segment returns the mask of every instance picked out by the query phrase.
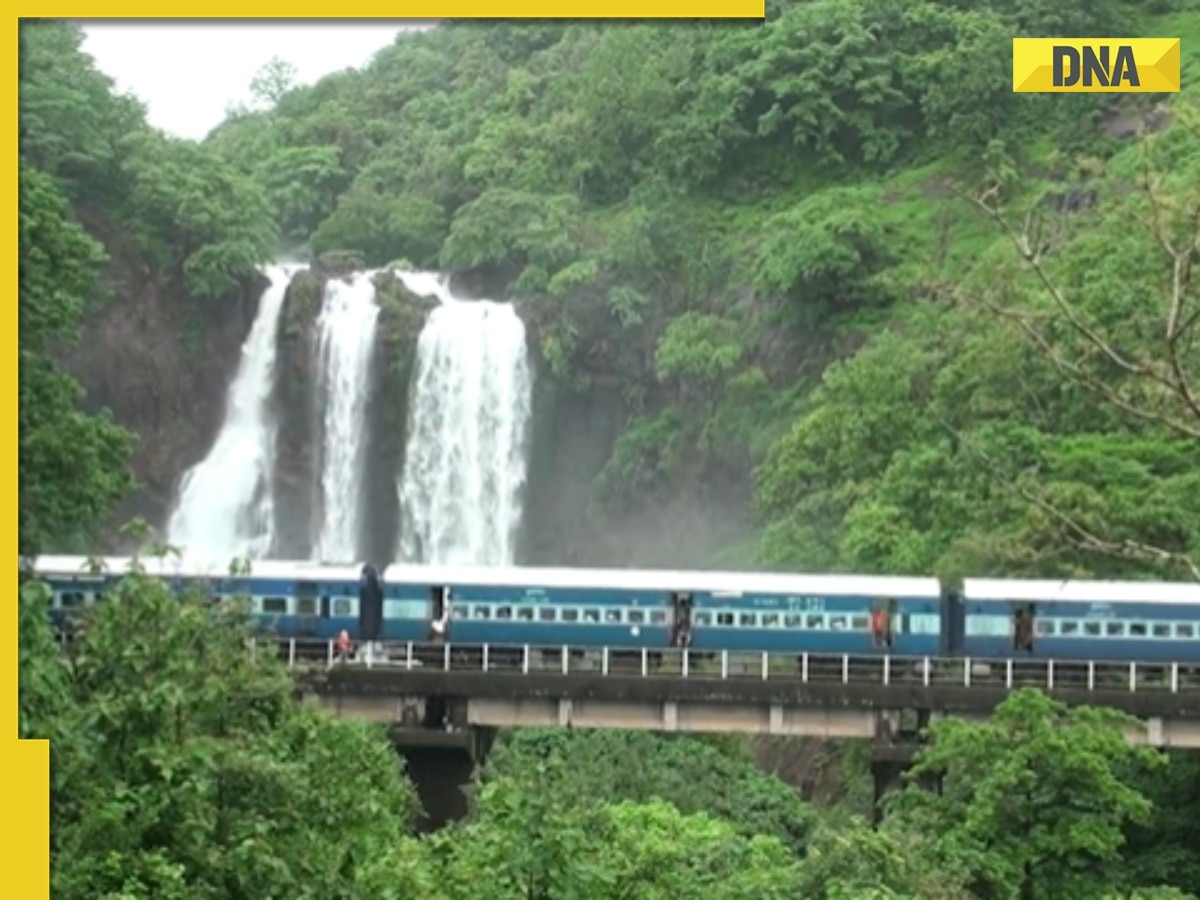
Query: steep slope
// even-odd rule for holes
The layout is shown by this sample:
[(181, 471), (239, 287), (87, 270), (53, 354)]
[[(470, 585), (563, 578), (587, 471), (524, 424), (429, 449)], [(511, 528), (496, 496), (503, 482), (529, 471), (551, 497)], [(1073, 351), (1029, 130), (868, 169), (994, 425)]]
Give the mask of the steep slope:
[[(82, 408), (93, 413), (109, 409), (116, 423), (135, 437), (131, 448), (93, 460), (104, 478), (123, 483), (119, 490), (97, 489), (88, 503), (42, 536), (42, 542), (78, 542), (96, 525), (109, 525), (104, 542), (113, 546), (116, 526), (135, 514), (163, 524), (179, 475), (205, 454), (219, 426), (225, 392), (265, 280), (255, 267), (273, 254), (275, 229), (258, 188), (201, 145), (169, 138), (148, 127), (139, 102), (118, 93), (82, 51), (79, 28), (50, 20), (23, 20), (20, 32), (20, 149), (23, 166), (45, 177), (64, 204), (66, 220), (83, 229), (98, 249), (87, 261), (90, 284), (70, 285), (60, 297), (22, 290), (21, 301), (47, 316), (75, 290), (69, 317), (60, 319), (53, 359), (83, 387)], [(44, 250), (35, 247), (21, 265), (44, 263)], [(141, 489), (131, 495), (122, 485), (130, 470)], [(37, 451), (31, 446), (21, 448), (23, 468)], [(92, 457), (79, 445), (78, 463)]]

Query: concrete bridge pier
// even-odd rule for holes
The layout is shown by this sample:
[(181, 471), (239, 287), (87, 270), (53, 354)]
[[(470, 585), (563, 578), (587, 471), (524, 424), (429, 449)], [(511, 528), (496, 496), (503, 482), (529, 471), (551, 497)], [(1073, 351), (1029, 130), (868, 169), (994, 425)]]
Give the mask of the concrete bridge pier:
[[(929, 725), (931, 714), (929, 710), (906, 710), (896, 714), (884, 714), (879, 721), (879, 733), (871, 745), (870, 766), (874, 784), (873, 801), (873, 822), (877, 827), (884, 819), (884, 803), (890, 795), (904, 786), (904, 776), (922, 747), (924, 731)], [(925, 790), (936, 792), (941, 789), (940, 778), (933, 776), (923, 776), (918, 784)]]
[(485, 761), (498, 731), (494, 728), (466, 725), (466, 702), (442, 697), (424, 698), (408, 698), (402, 707), (406, 714), (391, 730), (392, 744), (405, 760), (407, 773), (416, 790), (424, 815), (418, 827), (422, 832), (432, 832), (467, 816), (470, 806), (466, 790)]

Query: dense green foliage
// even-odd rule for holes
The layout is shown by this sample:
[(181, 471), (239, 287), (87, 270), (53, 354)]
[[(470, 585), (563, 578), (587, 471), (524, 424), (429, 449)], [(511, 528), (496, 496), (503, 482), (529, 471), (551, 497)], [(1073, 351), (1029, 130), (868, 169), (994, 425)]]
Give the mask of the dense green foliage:
[[(1174, 339), (1164, 342), (1173, 261), (1159, 244), (1149, 200), (1172, 205), (1176, 247), (1191, 246), (1200, 145), (1186, 92), (1165, 134), (1122, 140), (1120, 123), (1148, 119), (1155, 97), (1119, 104), (1098, 95), (1014, 95), (1008, 73), (1012, 34), (1179, 33), (1195, 22), (1195, 3), (1099, 3), (1076, 8), (1042, 1), (838, 3), (771, 3), (765, 25), (465, 24), (405, 35), (365, 66), (295, 90), (278, 64), (259, 79), (260, 110), (239, 112), (211, 136), (210, 145), (266, 191), (282, 231), (321, 250), (354, 249), (375, 265), (403, 257), (421, 266), (471, 270), (490, 287), (525, 302), (547, 370), (582, 395), (617, 383), (630, 418), (595, 486), (599, 514), (615, 517), (687, 493), (699, 479), (756, 479), (761, 563), (794, 567), (889, 572), (1184, 573), (1200, 542), (1195, 494), (1200, 470), (1195, 399), (1196, 289), (1187, 275)], [(999, 226), (1031, 210), (1039, 210), (1043, 258), (1024, 263)], [(1103, 347), (1119, 348), (1129, 366), (1115, 364)]]
[(158, 279), (178, 282), (199, 299), (219, 299), (270, 256), (275, 248), (275, 230), (260, 187), (239, 175), (204, 145), (168, 137), (148, 126), (139, 101), (114, 92), (111, 80), (95, 69), (92, 59), (78, 50), (83, 36), (77, 27), (39, 21), (21, 29), (22, 61), (20, 100), (22, 159), (54, 178), (81, 218), (98, 230), (101, 240), (132, 241)]
[[(102, 302), (122, 302), (131, 288), (127, 273), (202, 301), (221, 300), (273, 253), (276, 231), (261, 191), (203, 145), (169, 138), (148, 127), (140, 102), (113, 91), (113, 85), (79, 49), (82, 37), (78, 28), (44, 20), (23, 20), (20, 29), (20, 98), (19, 390), (20, 530), (22, 551), (91, 543), (99, 526), (132, 485), (127, 465), (133, 437), (105, 416), (82, 413), (83, 390), (56, 361), (63, 348), (76, 340), (85, 316), (96, 312)], [(119, 263), (127, 280), (113, 276)]]
[(96, 267), (102, 260), (102, 248), (69, 219), (67, 206), (51, 178), (22, 164), (19, 185), (19, 533), (22, 553), (45, 545), (49, 540), (74, 537), (96, 523), (129, 484), (124, 465), (129, 448), (129, 436), (106, 417), (90, 417), (79, 412), (80, 387), (54, 363), (52, 353), (58, 343), (73, 338), (84, 303), (95, 284)]

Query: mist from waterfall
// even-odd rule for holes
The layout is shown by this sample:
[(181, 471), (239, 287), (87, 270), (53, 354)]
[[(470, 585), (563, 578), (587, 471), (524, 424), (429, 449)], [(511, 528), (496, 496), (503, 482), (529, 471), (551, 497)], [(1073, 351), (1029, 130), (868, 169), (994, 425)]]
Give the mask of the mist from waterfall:
[(527, 433), (532, 403), (532, 371), (528, 355), (524, 324), (510, 304), (462, 300), (453, 296), (444, 278), (434, 273), (400, 272), (396, 274), (413, 293), (439, 299), (420, 334), (410, 395), (406, 451), (398, 485), (400, 509), (399, 557), (405, 561), (431, 564), (502, 565), (514, 563), (527, 469)]
[(208, 455), (185, 474), (181, 482), (177, 502), (167, 526), (167, 542), (181, 549), (185, 556), (223, 566), (238, 558), (261, 558), (270, 550), (274, 529), (272, 476), (275, 454), (275, 426), (269, 404), (275, 377), (278, 326), (288, 284), (299, 265), (274, 265), (264, 269), (270, 283), (260, 299), (256, 317), (242, 348), (238, 369), (228, 391), (224, 422)]
[(321, 525), (312, 554), (315, 559), (331, 562), (351, 562), (357, 560), (362, 512), (360, 504), (370, 423), (366, 421), (369, 382), (379, 312), (374, 282), (375, 272), (360, 272), (346, 279), (331, 279), (326, 283), (322, 309), (318, 322), (318, 393), (323, 411), (322, 444), (320, 458)]

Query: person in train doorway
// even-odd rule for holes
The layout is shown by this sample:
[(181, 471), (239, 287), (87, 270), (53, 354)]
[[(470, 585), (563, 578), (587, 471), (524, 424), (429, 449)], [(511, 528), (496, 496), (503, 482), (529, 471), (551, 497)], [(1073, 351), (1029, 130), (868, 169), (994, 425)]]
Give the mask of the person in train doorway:
[(1033, 653), (1033, 617), (1029, 611), (1022, 607), (1017, 609), (1013, 616), (1014, 630), (1014, 651), (1023, 651)]
[(887, 611), (882, 607), (878, 607), (871, 611), (871, 627), (873, 642), (876, 647), (886, 646), (890, 646)]
[(339, 634), (336, 640), (335, 645), (337, 660), (341, 662), (348, 661), (352, 648), (352, 643), (349, 635), (347, 629), (342, 629)]

